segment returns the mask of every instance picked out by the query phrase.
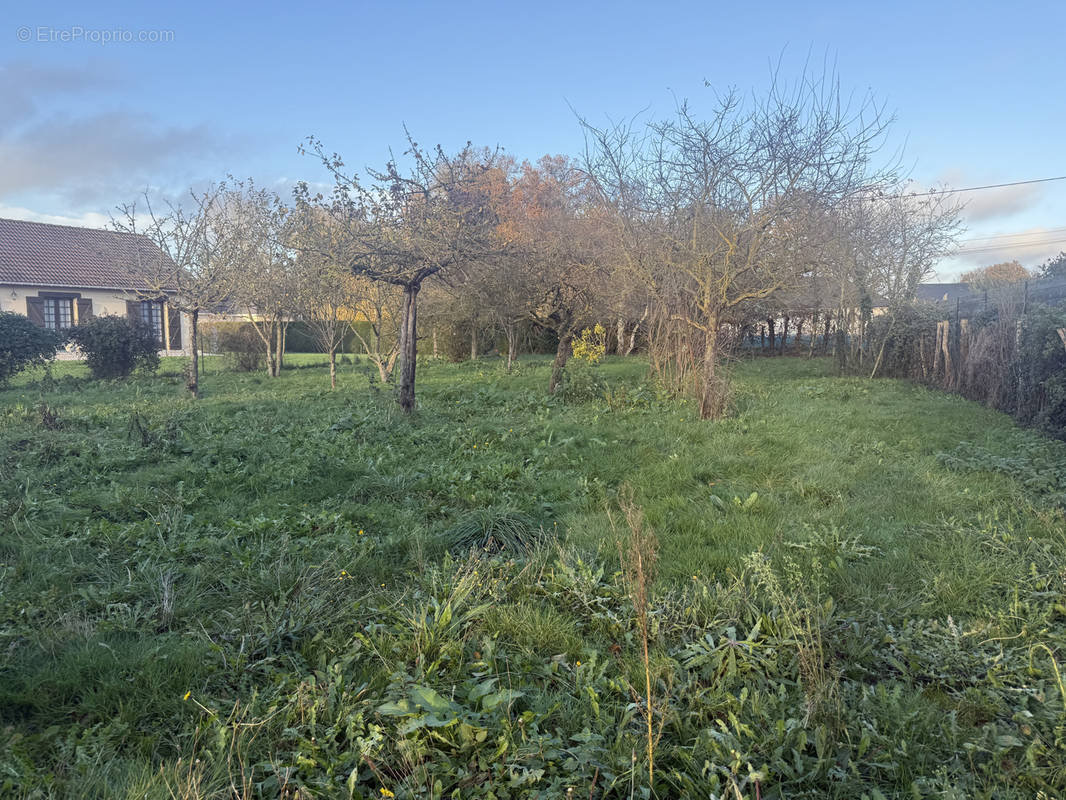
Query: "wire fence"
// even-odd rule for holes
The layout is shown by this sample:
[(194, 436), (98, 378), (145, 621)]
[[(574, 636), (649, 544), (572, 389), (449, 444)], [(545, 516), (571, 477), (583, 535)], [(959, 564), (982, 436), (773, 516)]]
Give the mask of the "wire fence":
[(1059, 438), (1066, 438), (1066, 278), (1032, 281), (947, 297), (935, 302), (920, 302), (875, 321), (870, 341), (878, 354), (878, 374), (908, 378), (959, 394), (1009, 413), (1024, 424), (1034, 425)]
[(955, 293), (951, 298), (932, 301), (934, 306), (944, 310), (945, 318), (966, 319), (998, 308), (1017, 313), (1025, 314), (1035, 305), (1057, 306), (1066, 303), (1066, 278), (1030, 280), (1011, 285), (980, 290), (970, 290), (965, 294)]

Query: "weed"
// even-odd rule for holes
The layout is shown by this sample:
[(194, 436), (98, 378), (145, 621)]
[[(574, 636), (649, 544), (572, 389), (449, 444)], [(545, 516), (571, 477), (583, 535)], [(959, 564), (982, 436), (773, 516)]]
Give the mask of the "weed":
[[(608, 388), (567, 404), (542, 394), (548, 360), (526, 359), (510, 374), (489, 365), (429, 363), (417, 415), (397, 418), (386, 386), (368, 390), (358, 367), (340, 371), (338, 392), (323, 393), (324, 359), (298, 356), (277, 380), (221, 370), (222, 358), (208, 356), (200, 401), (189, 402), (178, 383), (155, 375), (91, 383), (78, 363), (56, 363), (48, 385), (34, 383), (44, 371), (19, 373), (0, 396), (0, 797), (213, 797), (409, 797), (899, 797), (1052, 798), (1066, 794), (1062, 653), (1066, 651), (1066, 519), (1058, 501), (1062, 448), (975, 404), (897, 382), (832, 377), (831, 363), (772, 358), (734, 366), (735, 416), (712, 424), (655, 388), (640, 360), (606, 357), (594, 370)], [(43, 398), (64, 424), (49, 430), (38, 411)]]

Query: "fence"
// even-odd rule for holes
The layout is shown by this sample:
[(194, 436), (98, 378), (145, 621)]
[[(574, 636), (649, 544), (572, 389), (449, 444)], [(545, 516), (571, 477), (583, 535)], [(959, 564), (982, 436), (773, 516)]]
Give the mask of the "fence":
[(1011, 414), (1023, 423), (1036, 426), (1053, 435), (1066, 439), (1066, 279), (1027, 282), (1016, 286), (997, 288), (935, 304), (917, 303), (875, 320), (870, 341), (880, 351), (880, 374), (908, 378), (954, 392)]
[(1066, 303), (1066, 277), (1053, 279), (1031, 280), (1000, 287), (995, 287), (983, 290), (972, 290), (965, 296), (957, 296), (947, 301), (935, 301), (933, 305), (956, 316), (965, 318), (990, 311), (995, 308), (1011, 310), (1019, 308), (1023, 314), (1031, 306), (1040, 304), (1054, 306)]

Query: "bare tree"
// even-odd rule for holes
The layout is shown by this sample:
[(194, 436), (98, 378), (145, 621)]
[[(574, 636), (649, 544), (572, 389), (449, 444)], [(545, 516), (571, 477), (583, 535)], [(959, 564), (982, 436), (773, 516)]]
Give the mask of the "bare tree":
[(876, 284), (894, 306), (914, 298), (920, 283), (931, 275), (937, 262), (956, 248), (958, 237), (962, 229), (961, 215), (964, 207), (953, 194), (941, 192), (931, 195), (916, 195), (894, 187), (881, 195), (864, 198), (871, 209), (866, 213), (874, 219), (869, 225), (867, 252)]
[(393, 158), (380, 171), (368, 169), (366, 182), (347, 170), (339, 154), (327, 154), (318, 140), (309, 139), (305, 149), (318, 156), (335, 179), (335, 190), (329, 200), (311, 196), (305, 184), (297, 188), (297, 202), (317, 204), (331, 214), (346, 235), (330, 256), (360, 276), (401, 287), (403, 294), (400, 322), (400, 381), (397, 400), (406, 413), (414, 410), (417, 345), (417, 296), (425, 281), (462, 263), (486, 257), (492, 245), (490, 233), (494, 222), (483, 179), (495, 166), (498, 155), (467, 145), (456, 154), (449, 155), (439, 146), (430, 151), (423, 150), (408, 135), (408, 148), (404, 154), (410, 161), (410, 170), (403, 171)]
[(119, 232), (144, 235), (159, 248), (156, 253), (146, 253), (138, 248), (137, 279), (144, 282), (144, 288), (137, 291), (143, 299), (154, 300), (165, 294), (169, 305), (188, 317), (190, 351), (186, 374), (187, 388), (194, 398), (199, 395), (199, 316), (202, 311), (214, 310), (230, 296), (232, 286), (227, 254), (231, 241), (231, 232), (226, 225), (220, 202), (227, 191), (224, 181), (200, 191), (190, 190), (187, 202), (183, 204), (167, 200), (154, 202), (147, 190), (140, 201), (123, 205), (118, 216), (112, 218), (112, 226)]
[(306, 323), (316, 342), (328, 356), (331, 389), (336, 389), (336, 356), (356, 315), (359, 301), (355, 279), (347, 270), (331, 262), (312, 249), (299, 252), (295, 260), (294, 291), (295, 307), (300, 318)]
[(399, 287), (389, 283), (374, 281), (358, 276), (350, 275), (349, 279), (354, 282), (356, 289), (355, 314), (350, 323), (350, 328), (360, 343), (366, 356), (377, 369), (380, 381), (385, 384), (391, 381), (399, 353), (399, 326), (403, 297)]
[(883, 112), (868, 97), (854, 105), (846, 101), (833, 75), (805, 76), (792, 90), (775, 80), (766, 95), (746, 101), (733, 91), (720, 97), (706, 122), (686, 104), (679, 105), (673, 118), (640, 128), (633, 122), (600, 129), (583, 120), (588, 139), (585, 166), (616, 215), (619, 242), (631, 268), (639, 272), (670, 320), (688, 331), (670, 330), (699, 363), (700, 416), (708, 419), (723, 414), (726, 399), (725, 382), (719, 370), (719, 331), (747, 305), (794, 284), (801, 272), (786, 258), (798, 226), (792, 223), (813, 204), (829, 207), (871, 182), (870, 165), (888, 124)]
[(961, 217), (963, 207), (952, 194), (940, 192), (931, 195), (910, 193), (896, 189), (881, 196), (862, 198), (870, 209), (863, 208), (865, 216), (872, 219), (866, 231), (864, 252), (874, 283), (888, 301), (891, 318), (878, 347), (870, 376), (875, 377), (882, 362), (886, 344), (894, 332), (899, 309), (915, 297), (919, 284), (932, 273), (937, 261), (954, 251), (962, 228)]
[(283, 365), (287, 324), (297, 306), (294, 273), (294, 232), (289, 218), (290, 212), (275, 192), (256, 187), (251, 180), (235, 184), (222, 196), (222, 207), (232, 234), (232, 245), (228, 250), (233, 303), (239, 307), (261, 341), (267, 356), (268, 375), (278, 377)]

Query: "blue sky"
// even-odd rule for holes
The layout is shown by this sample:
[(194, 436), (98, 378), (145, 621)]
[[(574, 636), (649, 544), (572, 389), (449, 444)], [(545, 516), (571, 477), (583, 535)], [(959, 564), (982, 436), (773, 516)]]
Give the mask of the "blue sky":
[[(0, 215), (98, 225), (148, 184), (168, 193), (230, 173), (284, 189), (296, 180), (325, 181), (321, 167), (296, 149), (312, 133), (353, 165), (382, 164), (390, 146), (400, 148), (405, 122), (422, 143), (499, 145), (520, 158), (579, 151), (583, 140), (571, 107), (594, 121), (628, 116), (647, 108), (650, 115), (670, 113), (676, 96), (709, 106), (712, 87), (750, 89), (766, 85), (772, 63), (782, 56), (785, 77), (798, 71), (808, 57), (832, 59), (846, 90), (871, 91), (896, 114), (891, 143), (902, 147), (913, 177), (923, 186), (943, 180), (956, 187), (1066, 175), (1065, 4), (1056, 3), (768, 3), (423, 2), (392, 1), (314, 5), (202, 3), (162, 4), (24, 4), (0, 21)], [(970, 194), (967, 238), (1066, 228), (1066, 181)], [(962, 255), (939, 267), (945, 279), (968, 267), (1016, 256), (1031, 267), (1066, 246), (1065, 242)], [(164, 31), (162, 42), (99, 41), (107, 36), (139, 36), (141, 31)], [(1033, 235), (1032, 240), (1066, 239), (1065, 232)]]

